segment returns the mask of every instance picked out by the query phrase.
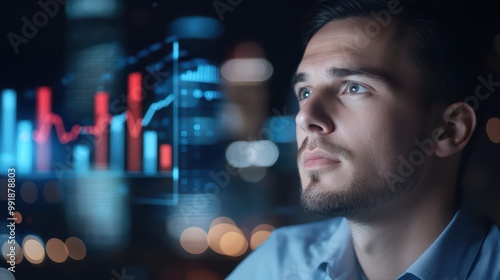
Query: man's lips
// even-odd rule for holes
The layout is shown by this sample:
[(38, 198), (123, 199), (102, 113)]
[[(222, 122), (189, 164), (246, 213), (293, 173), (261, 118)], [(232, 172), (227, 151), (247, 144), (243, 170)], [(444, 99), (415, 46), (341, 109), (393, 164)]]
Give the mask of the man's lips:
[(304, 168), (309, 169), (314, 169), (332, 165), (336, 165), (340, 164), (341, 161), (332, 155), (326, 152), (320, 150), (314, 149), (316, 150), (308, 151), (309, 150), (304, 151), (302, 157), (302, 161)]

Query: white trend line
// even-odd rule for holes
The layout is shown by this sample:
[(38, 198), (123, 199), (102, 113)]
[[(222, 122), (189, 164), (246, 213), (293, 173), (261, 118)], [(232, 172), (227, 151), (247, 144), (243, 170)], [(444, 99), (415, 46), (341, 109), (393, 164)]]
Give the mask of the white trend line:
[(161, 109), (170, 105), (175, 98), (174, 94), (170, 94), (164, 99), (156, 102), (151, 104), (151, 105), (148, 109), (142, 121), (142, 126), (147, 126), (153, 117), (156, 112), (157, 111)]

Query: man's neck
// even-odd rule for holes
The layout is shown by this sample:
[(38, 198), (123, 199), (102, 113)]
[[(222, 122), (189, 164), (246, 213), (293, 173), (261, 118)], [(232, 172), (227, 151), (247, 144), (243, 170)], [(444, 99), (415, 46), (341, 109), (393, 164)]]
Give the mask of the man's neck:
[(422, 254), (435, 240), (449, 223), (456, 210), (454, 197), (442, 198), (446, 195), (437, 191), (443, 188), (429, 188), (431, 193), (421, 194), (412, 194), (407, 197), (403, 197), (386, 205), (381, 209), (377, 209), (371, 220), (357, 221), (349, 220), (349, 224), (352, 234), (353, 245), (359, 262), (367, 278), (371, 280), (382, 279), (395, 279), (417, 260)]

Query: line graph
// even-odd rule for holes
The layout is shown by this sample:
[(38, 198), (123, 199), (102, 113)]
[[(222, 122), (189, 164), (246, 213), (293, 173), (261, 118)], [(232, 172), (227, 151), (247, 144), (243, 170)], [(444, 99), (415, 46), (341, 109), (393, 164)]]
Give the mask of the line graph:
[(66, 132), (62, 118), (56, 114), (51, 113), (46, 115), (43, 119), (41, 123), (42, 123), (39, 129), (35, 130), (33, 137), (34, 141), (41, 143), (45, 143), (48, 139), (53, 125), (56, 130), (59, 141), (62, 144), (66, 144), (76, 139), (82, 130), (82, 127), (78, 124), (73, 126), (70, 131)]
[[(61, 117), (57, 114), (51, 112), (46, 114), (41, 122), (41, 126), (33, 132), (33, 141), (40, 143), (46, 142), (48, 140), (52, 127), (55, 128), (58, 139), (61, 144), (67, 144), (77, 139), (80, 134), (90, 134), (95, 136), (99, 136), (105, 131), (107, 126), (115, 119), (117, 123), (126, 122), (130, 134), (134, 137), (138, 137), (145, 126), (149, 125), (156, 112), (171, 105), (175, 98), (174, 94), (169, 94), (162, 100), (152, 103), (148, 108), (143, 118), (139, 117), (134, 117), (128, 110), (122, 113), (113, 116), (107, 112), (101, 116), (95, 125), (90, 125), (84, 126), (77, 124), (73, 125), (69, 131), (66, 131), (64, 123)], [(39, 88), (39, 90), (51, 90), (46, 87), (44, 88)], [(108, 93), (102, 92), (100, 94), (106, 94)]]
[[(95, 121), (93, 125), (75, 124), (67, 131), (62, 117), (52, 111), (52, 89), (48, 87), (39, 87), (36, 92), (36, 107), (37, 125), (36, 130), (32, 133), (32, 137), (37, 146), (37, 170), (47, 171), (50, 169), (51, 153), (50, 139), (53, 126), (59, 143), (65, 145), (77, 140), (80, 135), (94, 135), (95, 152), (95, 168), (100, 169), (107, 169), (110, 163), (108, 154), (109, 152), (110, 136), (113, 138), (111, 142), (111, 161), (114, 161), (114, 166), (123, 166), (124, 157), (115, 154), (123, 154), (124, 128), (127, 129), (127, 141), (126, 154), (128, 155), (127, 170), (132, 171), (142, 171), (142, 158), (143, 141), (141, 136), (144, 129), (150, 122), (158, 111), (171, 105), (175, 101), (175, 96), (172, 92), (163, 99), (153, 103), (146, 110), (145, 118), (142, 117), (142, 74), (138, 72), (129, 73), (128, 81), (127, 109), (122, 113), (112, 116), (109, 111), (109, 94), (103, 91), (97, 92), (94, 97), (94, 116)], [(157, 135), (151, 131), (144, 135), (147, 139), (147, 143), (157, 143)], [(149, 155), (158, 153), (158, 144), (145, 146)], [(165, 167), (172, 168), (172, 164), (164, 164), (159, 166), (165, 171)], [(160, 158), (160, 162), (171, 162), (172, 159)], [(160, 155), (171, 157), (173, 153), (161, 153)], [(148, 164), (149, 173), (153, 172)], [(152, 134), (156, 138), (152, 140)]]
[[(188, 52), (179, 50), (179, 42), (173, 41), (171, 54), (163, 56), (144, 71), (129, 72), (126, 77), (126, 95), (121, 95), (118, 99), (112, 99), (113, 94), (104, 90), (104, 85), (93, 93), (93, 122), (89, 124), (89, 119), (86, 115), (83, 122), (69, 123), (65, 115), (54, 108), (61, 105), (53, 96), (59, 96), (60, 87), (44, 86), (37, 87), (33, 92), (20, 95), (14, 90), (3, 90), (2, 95), (1, 128), (17, 127), (17, 133), (6, 134), (2, 135), (2, 149), (0, 155), (3, 164), (12, 152), (3, 148), (5, 143), (15, 142), (18, 154), (23, 156), (13, 160), (8, 163), (21, 168), (23, 173), (38, 176), (52, 176), (48, 172), (54, 169), (54, 174), (59, 178), (59, 169), (74, 176), (84, 176), (97, 169), (104, 176), (119, 176), (135, 178), (139, 176), (158, 178), (168, 178), (170, 191), (168, 191), (162, 203), (166, 205), (176, 205), (181, 185), (184, 191), (189, 187), (197, 184), (203, 168), (210, 167), (209, 161), (200, 160), (202, 154), (212, 155), (213, 149), (207, 149), (205, 145), (213, 144), (218, 135), (213, 116), (223, 98), (219, 86), (219, 67), (205, 59), (198, 57), (190, 57), (179, 64), (179, 57), (187, 56)], [(15, 112), (16, 103), (26, 102), (34, 100), (34, 115), (17, 119)], [(143, 50), (137, 54), (138, 58), (135, 62), (147, 56), (149, 52)], [(117, 109), (116, 100), (127, 105)], [(151, 88), (152, 77), (157, 77), (155, 87)], [(154, 94), (147, 98), (147, 94)]]
[[(127, 82), (126, 111), (112, 116), (109, 111), (110, 97), (108, 93), (103, 91), (96, 92), (94, 98), (94, 125), (88, 125), (76, 124), (66, 131), (63, 117), (52, 111), (52, 90), (49, 86), (39, 87), (36, 91), (36, 129), (30, 135), (36, 145), (36, 171), (50, 171), (52, 150), (50, 139), (53, 127), (58, 141), (63, 145), (75, 142), (74, 151), (89, 150), (88, 148), (76, 143), (80, 135), (94, 135), (93, 143), (95, 147), (94, 158), (94, 168), (99, 169), (126, 170), (130, 172), (146, 172), (150, 174), (160, 171), (172, 171), (174, 194), (178, 188), (178, 166), (177, 149), (173, 148), (178, 142), (175, 124), (179, 115), (172, 115), (174, 126), (172, 143), (159, 143), (157, 131), (143, 131), (158, 111), (175, 103), (176, 84), (175, 80), (179, 78), (178, 61), (180, 54), (187, 56), (187, 52), (180, 52), (178, 42), (172, 37), (168, 37), (164, 43), (172, 43), (172, 52), (161, 61), (162, 68), (168, 60), (173, 62), (173, 91), (164, 98), (147, 107), (145, 121), (142, 114), (144, 95), (146, 91), (144, 80), (150, 78), (150, 76), (143, 77), (142, 72), (133, 72), (128, 75)], [(148, 55), (148, 51), (142, 50), (137, 55), (137, 59), (128, 60), (136, 62)], [(88, 152), (86, 158), (74, 154), (75, 160), (84, 161), (83, 165), (88, 165), (89, 157)], [(161, 49), (161, 44), (155, 44), (151, 51), (157, 51)], [(160, 165), (154, 164), (149, 160), (158, 161)], [(148, 161), (147, 165), (143, 166), (143, 161)], [(158, 153), (160, 158), (155, 157)], [(174, 109), (174, 113), (179, 113)]]
[(143, 119), (142, 120), (142, 126), (146, 126), (149, 124), (153, 117), (156, 112), (161, 109), (167, 107), (172, 103), (175, 98), (176, 97), (172, 94), (168, 94), (167, 97), (150, 105), (150, 106), (146, 112)]

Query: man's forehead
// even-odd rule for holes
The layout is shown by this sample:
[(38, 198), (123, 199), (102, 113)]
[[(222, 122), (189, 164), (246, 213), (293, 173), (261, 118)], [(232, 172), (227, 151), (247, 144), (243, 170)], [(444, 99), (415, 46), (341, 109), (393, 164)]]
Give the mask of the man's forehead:
[(399, 49), (402, 45), (402, 37), (398, 35), (398, 28), (396, 22), (380, 28), (377, 32), (367, 33), (365, 29), (373, 19), (369, 17), (353, 17), (345, 19), (332, 21), (324, 26), (312, 37), (307, 46), (300, 64), (298, 68), (298, 72), (302, 72), (310, 66), (316, 66), (323, 63), (337, 63), (344, 67), (350, 64), (363, 64), (366, 66), (375, 66), (381, 64), (393, 64), (387, 60), (392, 60), (398, 56)]
[(366, 17), (353, 17), (337, 20), (332, 20), (319, 29), (311, 39), (308, 45), (317, 41), (322, 41), (335, 39), (336, 40), (343, 40), (354, 44), (359, 49), (367, 47), (375, 43), (380, 42), (397, 41), (396, 33), (400, 30), (401, 25), (399, 20), (394, 19), (385, 26), (376, 25), (372, 24), (375, 22), (373, 18), (368, 16)]
[(303, 57), (292, 80), (294, 88), (297, 83), (306, 82), (316, 83), (325, 77), (334, 78), (342, 77), (346, 75), (324, 75), (331, 69), (348, 69), (352, 73), (361, 72), (356, 76), (379, 77), (388, 84), (399, 90), (410, 90), (421, 84), (418, 66), (409, 59), (407, 48), (411, 48), (411, 40), (408, 32), (404, 31), (405, 25), (392, 21), (389, 25), (382, 27), (377, 34), (367, 34), (362, 32), (373, 18), (370, 17), (363, 17), (359, 18), (351, 18), (329, 22), (315, 34), (308, 44)]

